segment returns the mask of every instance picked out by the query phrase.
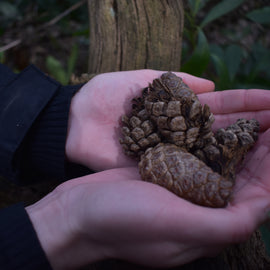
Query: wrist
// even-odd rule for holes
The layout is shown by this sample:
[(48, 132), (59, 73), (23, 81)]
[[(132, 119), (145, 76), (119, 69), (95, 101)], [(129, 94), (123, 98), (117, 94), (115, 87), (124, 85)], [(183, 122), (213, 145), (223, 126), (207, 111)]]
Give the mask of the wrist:
[(65, 249), (68, 249), (69, 245), (69, 242), (72, 242), (71, 235), (65, 223), (66, 222), (62, 222), (64, 213), (62, 207), (59, 202), (59, 197), (58, 199), (54, 191), (41, 200), (34, 204), (25, 208), (32, 223), (37, 235), (41, 245), (49, 261), (54, 269), (62, 269), (61, 267), (62, 263), (61, 260), (64, 260)]
[(41, 245), (52, 267), (57, 270), (66, 269), (77, 269), (88, 264), (96, 261), (102, 259), (100, 254), (93, 243), (82, 234), (80, 230), (81, 222), (77, 219), (75, 207), (77, 202), (73, 201), (74, 200), (68, 201), (72, 196), (69, 191), (65, 191), (65, 189), (57, 188), (41, 200), (34, 204), (26, 208), (28, 214), (39, 239)]
[(80, 157), (79, 152), (81, 152), (82, 144), (82, 140), (81, 127), (79, 126), (83, 125), (82, 119), (82, 116), (78, 116), (78, 111), (77, 106), (80, 106), (79, 101), (80, 103), (79, 97), (78, 99), (79, 93), (76, 93), (71, 100), (68, 119), (67, 135), (66, 140), (65, 149), (66, 157), (68, 161), (73, 163), (82, 164)]

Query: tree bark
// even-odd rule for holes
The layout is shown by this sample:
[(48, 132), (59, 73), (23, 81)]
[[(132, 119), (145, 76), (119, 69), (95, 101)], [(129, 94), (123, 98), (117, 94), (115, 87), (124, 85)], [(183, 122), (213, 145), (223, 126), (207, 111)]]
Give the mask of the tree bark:
[(98, 73), (123, 70), (128, 70), (148, 68), (152, 69), (180, 71), (181, 49), (184, 17), (182, 0), (93, 0), (89, 0), (90, 40), (89, 63), (89, 73)]

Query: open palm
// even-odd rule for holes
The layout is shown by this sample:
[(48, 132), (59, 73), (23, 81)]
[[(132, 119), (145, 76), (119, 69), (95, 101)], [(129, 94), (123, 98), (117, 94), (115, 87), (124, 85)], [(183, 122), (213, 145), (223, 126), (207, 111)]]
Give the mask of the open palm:
[(239, 118), (254, 119), (258, 120), (260, 124), (260, 129), (259, 138), (255, 145), (247, 155), (237, 174), (236, 183), (234, 193), (234, 197), (228, 209), (243, 208), (247, 211), (250, 209), (258, 207), (262, 210), (257, 213), (260, 213), (261, 217), (265, 217), (266, 211), (270, 209), (270, 138), (270, 90), (261, 90), (251, 89), (249, 90), (230, 90), (222, 92), (206, 93), (199, 96), (201, 103), (208, 103), (215, 116), (216, 121), (213, 126), (214, 130), (221, 127), (225, 127), (234, 122)]

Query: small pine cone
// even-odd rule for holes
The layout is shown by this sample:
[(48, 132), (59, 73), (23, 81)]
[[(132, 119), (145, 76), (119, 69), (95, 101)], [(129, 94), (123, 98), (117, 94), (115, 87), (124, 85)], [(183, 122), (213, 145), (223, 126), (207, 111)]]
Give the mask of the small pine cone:
[(257, 139), (259, 130), (260, 129), (258, 121), (254, 119), (249, 120), (243, 119), (238, 119), (235, 123), (229, 126), (225, 129), (222, 128), (217, 131), (215, 135), (215, 141), (201, 149), (194, 151), (194, 153), (199, 159), (203, 161), (216, 172), (217, 172), (230, 181), (234, 182), (235, 178), (236, 170), (237, 166), (244, 158), (246, 154), (251, 148), (255, 143)]
[(149, 85), (148, 92), (144, 97), (145, 104), (145, 108), (152, 121), (156, 124), (158, 130), (162, 136), (162, 141), (171, 143), (185, 148), (189, 150), (193, 148), (202, 148), (213, 136), (211, 126), (214, 121), (214, 118), (207, 104), (203, 108), (194, 92), (185, 84), (181, 78), (170, 72), (162, 74), (161, 78), (155, 79), (152, 84)]
[(149, 147), (154, 146), (160, 142), (160, 136), (156, 133), (156, 129), (152, 121), (148, 119), (148, 116), (144, 108), (137, 113), (137, 114), (130, 117), (130, 118), (124, 115), (122, 118), (122, 121), (124, 125), (122, 128), (122, 132), (123, 136), (120, 140), (125, 153), (130, 156), (135, 158), (139, 158), (142, 153)]
[(164, 187), (179, 196), (192, 202), (203, 206), (214, 207), (222, 207), (226, 206), (231, 197), (233, 183), (224, 178), (207, 166), (200, 160), (185, 150), (172, 144), (165, 144), (161, 143), (153, 148), (147, 149), (144, 155), (141, 156), (141, 160), (139, 164), (140, 173), (143, 180), (157, 184)]

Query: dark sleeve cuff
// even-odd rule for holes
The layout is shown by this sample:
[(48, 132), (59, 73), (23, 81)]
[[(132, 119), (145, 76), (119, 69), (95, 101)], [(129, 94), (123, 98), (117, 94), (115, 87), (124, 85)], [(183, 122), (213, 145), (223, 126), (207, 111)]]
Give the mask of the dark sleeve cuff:
[(1, 96), (0, 101), (0, 121), (1, 125), (0, 130), (0, 174), (11, 180), (17, 180), (18, 167), (14, 163), (15, 154), (33, 123), (42, 110), (56, 92), (59, 87), (59, 84), (49, 78), (33, 66), (30, 66), (21, 73), (15, 76), (13, 80), (8, 82), (0, 91)]
[(65, 156), (65, 147), (69, 112), (71, 100), (74, 94), (79, 90), (82, 85), (66, 86), (62, 86), (57, 82), (47, 76), (34, 66), (30, 66), (17, 75), (4, 66), (0, 65), (0, 70), (4, 72), (5, 76), (0, 75), (0, 141), (0, 175), (16, 183), (27, 184), (34, 181), (52, 180), (63, 181), (73, 177), (78, 177), (91, 172), (88, 169), (78, 165), (67, 163)]
[(31, 222), (22, 204), (18, 204), (7, 208), (0, 211), (0, 269), (7, 270), (52, 270), (52, 269), (41, 246)]
[(80, 87), (79, 85), (77, 86), (71, 86), (59, 87), (56, 93), (44, 109), (40, 114), (31, 128), (24, 142), (19, 155), (21, 156), (20, 161), (22, 159), (20, 179), (25, 183), (38, 179), (39, 181), (46, 180), (57, 180), (62, 181), (67, 179), (66, 172), (66, 168), (65, 147), (67, 131), (69, 112), (71, 100), (73, 96)]

